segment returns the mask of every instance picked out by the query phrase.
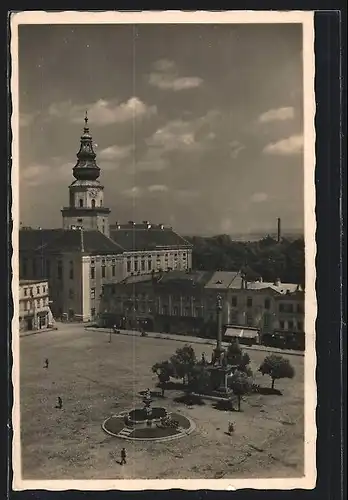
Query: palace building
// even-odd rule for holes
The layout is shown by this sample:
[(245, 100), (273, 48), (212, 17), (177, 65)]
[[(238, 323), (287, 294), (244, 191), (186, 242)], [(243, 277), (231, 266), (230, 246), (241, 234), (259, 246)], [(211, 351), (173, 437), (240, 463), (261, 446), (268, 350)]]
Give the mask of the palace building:
[(69, 205), (62, 209), (62, 229), (39, 229), (25, 228), (21, 229), (19, 239), (20, 279), (47, 279), (51, 297), (51, 310), (56, 318), (65, 317), (71, 320), (89, 321), (95, 319), (99, 312), (103, 284), (108, 282), (117, 283), (130, 276), (149, 275), (174, 269), (186, 271), (192, 268), (192, 245), (173, 230), (163, 224), (155, 224), (145, 221), (138, 223), (131, 221), (125, 224), (116, 223), (110, 226), (110, 209), (104, 206), (104, 188), (99, 179), (101, 170), (97, 163), (86, 114), (84, 127), (77, 156), (77, 162), (72, 170), (75, 179), (69, 187)]

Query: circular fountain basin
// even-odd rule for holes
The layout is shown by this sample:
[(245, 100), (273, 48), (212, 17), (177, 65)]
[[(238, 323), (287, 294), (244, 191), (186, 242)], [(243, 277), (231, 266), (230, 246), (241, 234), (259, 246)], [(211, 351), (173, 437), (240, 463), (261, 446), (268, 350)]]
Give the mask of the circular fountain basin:
[(132, 425), (145, 424), (148, 422), (154, 423), (159, 421), (168, 414), (166, 409), (161, 407), (153, 407), (148, 413), (145, 408), (131, 410), (126, 416), (126, 420), (128, 425)]

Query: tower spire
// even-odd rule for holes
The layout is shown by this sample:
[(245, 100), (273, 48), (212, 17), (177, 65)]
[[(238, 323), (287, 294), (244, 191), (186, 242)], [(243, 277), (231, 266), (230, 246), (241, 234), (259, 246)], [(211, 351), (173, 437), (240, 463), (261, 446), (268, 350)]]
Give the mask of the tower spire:
[(88, 125), (88, 113), (86, 110), (84, 120), (85, 124), (84, 125), (83, 133), (80, 139), (80, 148), (77, 154), (77, 162), (73, 169), (73, 173), (74, 177), (78, 180), (97, 180), (100, 174), (100, 169), (96, 162), (96, 155), (93, 149), (93, 145), (92, 138)]
[(88, 120), (88, 112), (86, 109), (85, 114), (84, 122), (85, 121), (84, 133), (89, 133)]

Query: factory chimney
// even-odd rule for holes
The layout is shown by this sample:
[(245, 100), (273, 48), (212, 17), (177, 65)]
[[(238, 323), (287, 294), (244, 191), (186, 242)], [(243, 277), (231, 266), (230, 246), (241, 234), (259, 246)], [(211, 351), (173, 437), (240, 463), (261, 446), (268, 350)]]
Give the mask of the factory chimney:
[(279, 217), (277, 220), (277, 242), (280, 243), (281, 239), (281, 220)]

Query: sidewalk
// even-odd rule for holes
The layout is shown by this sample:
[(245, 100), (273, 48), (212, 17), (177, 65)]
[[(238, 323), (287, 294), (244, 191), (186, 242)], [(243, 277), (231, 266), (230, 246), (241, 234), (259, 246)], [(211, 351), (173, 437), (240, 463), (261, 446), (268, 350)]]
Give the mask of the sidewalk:
[[(156, 338), (177, 341), (190, 344), (193, 343), (205, 345), (216, 345), (216, 340), (184, 335), (160, 333), (154, 332), (146, 332), (148, 338)], [(297, 351), (287, 350), (259, 345), (250, 346), (242, 345), (242, 349), (249, 350), (262, 351), (270, 353), (299, 356), (304, 356), (304, 351)], [(119, 330), (120, 333), (116, 333), (112, 332), (112, 335), (124, 335), (141, 337), (141, 333), (139, 331), (127, 330)], [(110, 328), (97, 328), (92, 326), (90, 327), (86, 326), (84, 330), (110, 334)], [(224, 341), (222, 346), (226, 347), (230, 344)]]
[(20, 337), (25, 337), (33, 335), (41, 334), (49, 332), (58, 330), (58, 328), (56, 327), (50, 327), (52, 328), (47, 328), (36, 330), (23, 331), (19, 333)]

